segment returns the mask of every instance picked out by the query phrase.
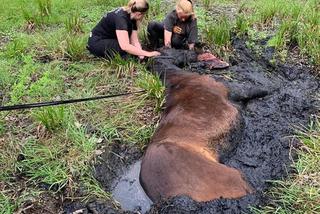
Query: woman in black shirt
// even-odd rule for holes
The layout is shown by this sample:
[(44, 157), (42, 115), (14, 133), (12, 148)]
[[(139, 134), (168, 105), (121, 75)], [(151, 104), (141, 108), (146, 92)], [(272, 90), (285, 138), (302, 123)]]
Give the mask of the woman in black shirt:
[(128, 54), (137, 55), (141, 60), (145, 57), (150, 57), (160, 55), (160, 53), (156, 51), (149, 52), (142, 49), (138, 38), (137, 27), (137, 22), (140, 22), (147, 11), (149, 7), (147, 0), (130, 0), (127, 6), (115, 9), (114, 11), (107, 13), (93, 29), (90, 33), (87, 49), (94, 55), (100, 57), (107, 57), (112, 58), (115, 53), (119, 53), (123, 58)]

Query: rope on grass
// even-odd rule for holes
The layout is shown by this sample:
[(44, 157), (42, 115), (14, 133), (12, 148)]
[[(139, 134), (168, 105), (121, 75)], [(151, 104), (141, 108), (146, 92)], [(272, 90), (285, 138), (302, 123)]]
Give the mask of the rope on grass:
[(147, 90), (142, 90), (138, 91), (119, 94), (109, 95), (100, 96), (84, 98), (74, 99), (65, 100), (55, 101), (42, 102), (25, 104), (21, 104), (9, 106), (0, 106), (0, 111), (6, 111), (19, 110), (35, 108), (50, 106), (63, 105), (67, 104), (83, 102), (96, 100), (113, 98), (116, 97), (126, 96), (129, 95), (142, 93), (146, 91)]

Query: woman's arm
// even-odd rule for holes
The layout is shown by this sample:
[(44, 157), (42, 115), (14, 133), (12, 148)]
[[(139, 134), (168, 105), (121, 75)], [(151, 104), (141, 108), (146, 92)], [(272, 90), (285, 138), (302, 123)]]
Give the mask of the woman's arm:
[(188, 45), (190, 50), (193, 50), (198, 37), (198, 35), (197, 20), (198, 19), (194, 18), (191, 23), (190, 30), (188, 37)]
[[(133, 30), (130, 38), (130, 43), (134, 46), (138, 48), (142, 49), (138, 36), (138, 34), (137, 30)], [(145, 57), (140, 55), (139, 58), (142, 59)]]
[(173, 31), (174, 23), (176, 22), (177, 16), (175, 11), (173, 11), (166, 15), (164, 22), (163, 21), (164, 27), (164, 45), (167, 47), (171, 47), (172, 31)]
[(138, 32), (135, 30), (133, 30), (130, 38), (130, 43), (136, 47), (142, 49), (140, 42), (138, 38)]
[(160, 55), (160, 53), (156, 51), (150, 52), (142, 50), (140, 44), (140, 48), (130, 44), (129, 38), (128, 31), (124, 30), (116, 30), (116, 33), (120, 48), (124, 51), (130, 54), (138, 56), (145, 56), (150, 57)]
[(164, 45), (167, 47), (171, 47), (171, 44), (172, 32), (168, 31), (169, 30), (164, 30)]

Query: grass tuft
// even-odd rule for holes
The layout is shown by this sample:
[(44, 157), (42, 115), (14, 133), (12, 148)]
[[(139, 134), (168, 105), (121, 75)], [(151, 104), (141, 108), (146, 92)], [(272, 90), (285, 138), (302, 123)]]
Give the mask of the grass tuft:
[(229, 22), (227, 17), (225, 16), (220, 17), (217, 21), (207, 25), (205, 31), (204, 30), (205, 35), (204, 37), (206, 42), (212, 46), (213, 51), (221, 57), (228, 55), (228, 50), (230, 49), (231, 39), (232, 24)]
[(24, 147), (22, 153), (24, 160), (18, 162), (18, 169), (25, 174), (32, 180), (39, 180), (44, 183), (50, 185), (49, 190), (53, 187), (58, 190), (64, 187), (68, 182), (70, 178), (66, 164), (61, 159), (61, 155), (63, 152), (63, 147), (54, 144), (59, 144), (59, 142), (48, 142), (51, 143), (47, 145), (42, 143), (35, 140), (29, 140)]
[(212, 5), (213, 5), (213, 1), (211, 0), (202, 0), (202, 2), (204, 9), (208, 10), (211, 9)]
[(155, 111), (156, 109), (156, 112), (160, 111), (163, 104), (164, 104), (165, 98), (165, 87), (162, 83), (159, 76), (157, 75), (150, 74), (148, 71), (143, 71), (138, 77), (136, 81), (138, 86), (143, 89), (146, 90), (146, 94), (144, 96), (147, 98), (155, 100), (156, 104)]
[(28, 45), (29, 45), (27, 39), (23, 37), (16, 37), (10, 42), (9, 42), (5, 48), (5, 52), (4, 53), (6, 57), (13, 58), (20, 58), (27, 53)]
[(249, 21), (245, 15), (243, 14), (238, 14), (236, 17), (235, 26), (236, 32), (237, 30), (237, 35), (240, 36), (246, 35), (249, 30)]
[(65, 41), (65, 45), (64, 50), (65, 55), (70, 59), (74, 61), (79, 61), (85, 58), (86, 42), (86, 37), (81, 37), (70, 35), (68, 35)]
[(89, 175), (82, 177), (80, 181), (84, 186), (85, 187), (85, 191), (87, 194), (83, 200), (87, 201), (91, 198), (109, 199), (111, 198), (111, 194), (103, 190), (100, 183), (93, 177), (89, 173)]
[[(289, 48), (298, 46), (302, 54), (310, 56), (310, 62), (320, 65), (320, 22), (319, 3), (315, 0), (310, 0), (303, 2), (299, 0), (288, 1), (284, 0), (267, 0), (263, 1), (250, 1), (245, 3), (244, 10), (249, 17), (249, 24), (261, 29), (272, 29), (275, 33), (268, 43), (271, 46), (275, 47), (279, 52), (283, 52)], [(240, 22), (236, 25), (239, 26)]]
[(223, 17), (217, 20), (217, 22), (213, 23), (207, 27), (207, 32), (206, 38), (209, 44), (210, 43), (219, 46), (226, 46), (230, 44), (231, 38), (231, 25), (227, 18), (228, 17), (223, 16)]
[(108, 64), (112, 70), (114, 70), (117, 77), (117, 78), (121, 78), (129, 76), (133, 77), (133, 74), (136, 69), (136, 61), (132, 58), (130, 57), (126, 59), (122, 58), (120, 54), (115, 54), (115, 57), (111, 59), (108, 60)]
[(71, 34), (75, 34), (84, 33), (84, 24), (79, 14), (77, 13), (69, 17), (65, 20), (65, 27), (68, 33)]
[(4, 194), (5, 193), (0, 192), (0, 213), (3, 214), (12, 214), (16, 208), (15, 205), (14, 205), (12, 200)]
[(48, 131), (53, 132), (60, 129), (65, 128), (68, 123), (70, 120), (70, 116), (66, 109), (63, 107), (47, 107), (40, 110), (34, 111), (33, 114), (34, 119), (45, 127)]
[(41, 16), (47, 16), (51, 15), (52, 11), (52, 0), (36, 0), (37, 2), (38, 8)]
[(27, 29), (31, 30), (34, 28), (34, 24), (35, 25), (40, 27), (48, 23), (50, 17), (52, 13), (52, 1), (50, 0), (36, 0), (37, 8), (37, 9), (35, 12), (33, 9), (29, 8), (22, 8), (22, 10), (23, 16), (27, 23)]
[(82, 127), (77, 127), (75, 124), (69, 123), (65, 130), (58, 133), (54, 137), (48, 138), (40, 138), (39, 140), (31, 139), (26, 142), (22, 149), (23, 160), (17, 163), (18, 170), (34, 181), (40, 182), (48, 185), (50, 190), (51, 189), (58, 191), (68, 185), (68, 186), (75, 182), (79, 182), (79, 177), (86, 175), (90, 169), (90, 164), (94, 154), (94, 150), (96, 146), (96, 138), (93, 136), (88, 136)]

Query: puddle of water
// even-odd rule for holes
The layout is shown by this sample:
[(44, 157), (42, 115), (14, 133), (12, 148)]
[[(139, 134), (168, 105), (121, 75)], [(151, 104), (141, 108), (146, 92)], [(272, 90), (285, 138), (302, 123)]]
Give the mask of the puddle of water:
[(134, 211), (138, 211), (144, 213), (150, 209), (152, 202), (145, 193), (139, 182), (139, 176), (141, 165), (141, 159), (129, 167), (128, 171), (126, 171), (120, 179), (115, 182), (112, 186), (114, 187), (112, 191), (113, 198), (121, 204), (122, 209), (127, 210)]

